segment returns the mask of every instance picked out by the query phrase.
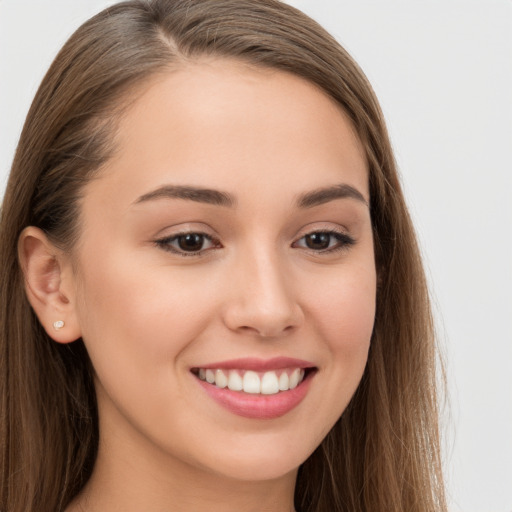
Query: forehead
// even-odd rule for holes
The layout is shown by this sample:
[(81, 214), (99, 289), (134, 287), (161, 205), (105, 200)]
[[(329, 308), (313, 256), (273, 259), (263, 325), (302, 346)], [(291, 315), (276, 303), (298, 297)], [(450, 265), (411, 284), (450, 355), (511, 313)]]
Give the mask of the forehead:
[(92, 182), (92, 187), (106, 180), (120, 192), (131, 188), (132, 198), (166, 183), (217, 187), (226, 190), (235, 189), (252, 197), (272, 192), (283, 195), (283, 182), (289, 183), (286, 190), (297, 194), (306, 189), (346, 182), (359, 189), (368, 201), (367, 169), (364, 150), (346, 114), (336, 102), (312, 83), (289, 73), (253, 66), (233, 60), (215, 59), (196, 61), (153, 77), (127, 108), (119, 123), (116, 138), (117, 151), (105, 167), (102, 179)]

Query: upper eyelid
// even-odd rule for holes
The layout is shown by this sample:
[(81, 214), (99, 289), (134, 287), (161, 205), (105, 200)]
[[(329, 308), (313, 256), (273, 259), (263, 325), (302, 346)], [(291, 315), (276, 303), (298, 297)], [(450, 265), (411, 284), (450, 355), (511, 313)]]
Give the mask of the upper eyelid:
[(194, 233), (203, 234), (209, 236), (215, 236), (213, 232), (214, 230), (206, 224), (202, 222), (190, 221), (192, 222), (185, 222), (172, 226), (167, 226), (164, 228), (159, 230), (155, 237), (157, 239), (170, 238), (174, 236), (178, 236), (184, 234), (189, 234)]
[(350, 233), (348, 229), (337, 225), (338, 226), (323, 226), (316, 228), (311, 228), (301, 229), (295, 239), (298, 240), (309, 234), (318, 233), (332, 233), (341, 235), (353, 238)]
[(184, 230), (178, 232), (160, 236), (155, 239), (160, 240), (165, 240), (177, 238), (181, 236), (184, 236), (192, 234), (197, 234), (205, 237), (210, 239), (214, 239), (217, 238), (213, 235), (209, 233), (203, 231), (197, 230)]
[(318, 233), (325, 233), (333, 235), (338, 235), (347, 237), (352, 238), (350, 234), (343, 230), (339, 230), (331, 228), (332, 229), (317, 229), (308, 231), (301, 235), (302, 236), (297, 237), (297, 240), (304, 238), (306, 236)]

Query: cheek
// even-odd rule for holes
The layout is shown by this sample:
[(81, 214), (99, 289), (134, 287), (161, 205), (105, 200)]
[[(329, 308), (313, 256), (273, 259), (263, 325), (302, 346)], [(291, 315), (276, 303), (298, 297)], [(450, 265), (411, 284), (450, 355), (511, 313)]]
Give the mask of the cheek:
[(146, 265), (126, 257), (119, 257), (112, 251), (108, 257), (87, 266), (80, 295), (80, 305), (79, 312), (83, 337), (92, 358), (96, 359), (97, 367), (114, 358), (119, 366), (126, 366), (131, 363), (134, 371), (145, 372), (149, 367), (153, 372), (159, 365), (154, 362), (172, 361), (181, 350), (205, 328), (211, 315), (211, 293), (205, 288), (208, 282), (201, 275), (193, 275), (154, 265)]
[[(86, 266), (80, 297), (80, 316), (84, 341), (96, 374), (99, 403), (104, 421), (116, 421), (118, 410), (143, 432), (155, 434), (166, 440), (165, 428), (182, 428), (175, 425), (188, 420), (170, 413), (177, 407), (183, 408), (189, 398), (180, 376), (183, 372), (183, 360), (180, 356), (201, 334), (211, 320), (214, 309), (212, 299), (214, 294), (204, 287), (211, 286), (202, 275), (150, 264), (117, 255), (112, 251), (109, 256)], [(159, 434), (154, 424), (161, 425)]]
[(366, 357), (374, 323), (376, 302), (376, 283), (375, 268), (371, 265), (343, 269), (338, 276), (321, 289), (317, 289), (310, 307), (312, 311), (311, 317), (316, 319), (316, 326), (327, 344), (332, 357), (362, 356)]
[(314, 280), (314, 286), (310, 285), (309, 301), (307, 306), (308, 316), (311, 322), (309, 329), (321, 355), (319, 372), (317, 380), (318, 394), (312, 395), (316, 412), (314, 418), (308, 417), (303, 418), (304, 424), (312, 424), (313, 440), (310, 446), (311, 452), (320, 443), (343, 413), (360, 383), (367, 361), (375, 314), (376, 280), (374, 267), (370, 258), (367, 265), (347, 265), (330, 272), (330, 277)]
[(325, 406), (325, 417), (329, 419), (322, 426), (321, 434), (325, 435), (343, 413), (359, 384), (366, 366), (375, 317), (376, 301), (376, 276), (373, 262), (369, 260), (368, 265), (348, 265), (339, 271), (323, 290), (318, 290), (317, 297), (311, 317), (316, 319), (315, 327), (318, 336), (325, 344), (327, 357), (323, 361), (325, 384), (323, 399)]

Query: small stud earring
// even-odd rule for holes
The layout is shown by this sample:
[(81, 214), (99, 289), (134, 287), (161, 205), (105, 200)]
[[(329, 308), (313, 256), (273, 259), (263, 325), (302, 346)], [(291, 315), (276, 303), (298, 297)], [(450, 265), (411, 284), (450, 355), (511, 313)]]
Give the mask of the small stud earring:
[(57, 331), (64, 327), (64, 321), (60, 320), (56, 321), (53, 324), (54, 329)]

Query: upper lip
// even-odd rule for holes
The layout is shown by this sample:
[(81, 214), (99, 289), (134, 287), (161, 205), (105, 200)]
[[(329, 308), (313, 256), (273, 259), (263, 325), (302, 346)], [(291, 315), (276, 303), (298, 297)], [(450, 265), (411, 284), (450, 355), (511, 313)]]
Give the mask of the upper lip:
[(249, 358), (241, 358), (216, 362), (198, 366), (194, 368), (211, 369), (233, 369), (250, 370), (260, 372), (289, 368), (312, 368), (316, 367), (313, 363), (305, 360), (287, 357), (276, 357), (271, 359)]

